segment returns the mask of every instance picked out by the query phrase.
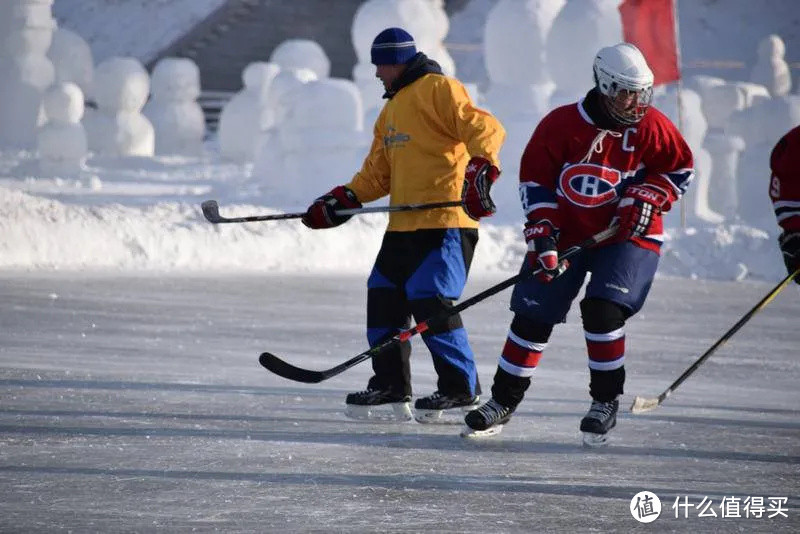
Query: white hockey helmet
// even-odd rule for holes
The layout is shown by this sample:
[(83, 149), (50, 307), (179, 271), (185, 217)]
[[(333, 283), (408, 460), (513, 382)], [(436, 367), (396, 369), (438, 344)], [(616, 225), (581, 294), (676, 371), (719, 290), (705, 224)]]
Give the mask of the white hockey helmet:
[(613, 119), (624, 125), (637, 124), (643, 117), (652, 100), (654, 76), (643, 55), (637, 47), (629, 43), (623, 42), (612, 46), (601, 48), (596, 55), (593, 67), (595, 82), (607, 111)]

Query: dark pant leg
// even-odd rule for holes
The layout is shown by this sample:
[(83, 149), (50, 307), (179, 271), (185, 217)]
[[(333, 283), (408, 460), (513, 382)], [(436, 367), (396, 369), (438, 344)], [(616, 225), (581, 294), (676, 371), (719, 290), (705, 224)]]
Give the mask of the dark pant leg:
[[(367, 318), (367, 336), (371, 348), (391, 338), (401, 330), (410, 327), (408, 305), (401, 289), (379, 287), (368, 289)], [(372, 364), (374, 375), (369, 382), (368, 387), (376, 389), (390, 390), (408, 395), (412, 394), (410, 371), (410, 359), (411, 347), (409, 341), (397, 343), (372, 358)]]
[[(402, 284), (407, 270), (402, 233), (387, 232), (384, 237), (381, 248), (368, 281), (367, 314), (367, 337), (371, 348), (391, 338), (401, 330), (410, 327), (411, 312)], [(388, 348), (372, 358), (372, 364), (374, 375), (369, 382), (368, 387), (411, 395), (410, 360), (411, 346), (409, 342), (403, 342)]]

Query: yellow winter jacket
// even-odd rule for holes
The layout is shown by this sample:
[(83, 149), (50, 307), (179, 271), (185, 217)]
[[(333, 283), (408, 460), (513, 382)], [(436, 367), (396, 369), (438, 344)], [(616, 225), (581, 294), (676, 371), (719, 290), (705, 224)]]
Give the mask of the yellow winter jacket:
[[(464, 87), (458, 80), (438, 74), (426, 74), (399, 90), (384, 106), (375, 123), (372, 146), (361, 169), (347, 185), (363, 204), (390, 194), (390, 205), (460, 200), (467, 161), (473, 156), (483, 156), (499, 167), (498, 154), (505, 137), (505, 131), (499, 121), (487, 112), (475, 107)], [(418, 211), (396, 212), (390, 214), (387, 231), (411, 231), (419, 229), (448, 228), (476, 228), (479, 224), (468, 217), (461, 207)]]

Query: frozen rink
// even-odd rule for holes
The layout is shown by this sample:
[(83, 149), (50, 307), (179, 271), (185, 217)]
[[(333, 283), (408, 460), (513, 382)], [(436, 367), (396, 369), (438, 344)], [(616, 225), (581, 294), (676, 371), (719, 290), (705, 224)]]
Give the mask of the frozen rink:
[[(800, 532), (800, 387), (800, 288), (793, 283), (714, 355), (657, 410), (637, 417), (626, 412), (634, 395), (657, 396), (766, 293), (774, 284), (658, 279), (645, 309), (627, 326), (627, 381), (622, 413), (610, 447), (592, 452), (581, 448), (578, 422), (588, 408), (588, 375), (581, 324), (574, 308), (568, 323), (557, 328), (524, 403), (501, 435), (476, 442), (458, 437), (460, 425), (376, 424), (347, 420), (342, 414), (344, 394), (364, 388), (371, 369), (367, 362), (317, 386), (292, 383), (270, 374), (257, 364), (258, 353), (267, 349), (295, 364), (316, 369), (331, 367), (365, 350), (365, 276), (336, 278), (271, 276), (205, 277), (176, 275), (136, 277), (78, 274), (4, 274), (0, 281), (0, 532), (150, 532), (222, 531), (227, 532)], [(469, 309), (464, 316), (478, 360), (484, 392), (488, 391), (510, 318), (507, 291)], [(644, 489), (658, 494), (664, 508), (655, 523), (640, 526), (628, 511), (632, 497)], [(416, 338), (412, 370), (416, 395), (430, 394), (435, 381), (428, 353)], [(743, 505), (727, 510), (743, 517), (721, 518), (722, 497), (764, 498), (763, 517), (747, 517)], [(472, 296), (501, 278), (473, 278), (464, 296)], [(673, 502), (684, 497), (691, 506), (676, 519)], [(699, 517), (702, 499), (711, 500), (714, 517)], [(770, 503), (774, 497), (787, 499), (779, 515)]]

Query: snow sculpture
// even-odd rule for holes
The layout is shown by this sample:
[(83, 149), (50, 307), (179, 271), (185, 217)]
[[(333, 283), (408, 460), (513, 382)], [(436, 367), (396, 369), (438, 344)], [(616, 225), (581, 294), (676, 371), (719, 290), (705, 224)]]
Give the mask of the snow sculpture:
[(192, 60), (184, 58), (162, 58), (154, 67), (151, 82), (151, 98), (145, 106), (143, 112), (153, 125), (155, 136), (155, 154), (177, 154), (198, 156), (202, 151), (202, 145), (205, 132), (205, 121), (202, 109), (196, 100), (200, 94), (200, 75), (198, 67)]
[(770, 91), (764, 86), (750, 82), (737, 81), (732, 82), (738, 89), (742, 93), (744, 106), (746, 108), (768, 100), (771, 98)]
[[(519, 170), (519, 159), (537, 123), (550, 110), (549, 99), (555, 88), (547, 70), (544, 48), (548, 33), (557, 14), (564, 4), (564, 0), (549, 1), (531, 0), (500, 0), (489, 13), (484, 30), (484, 56), (490, 83), (484, 98), (486, 105), (501, 121), (506, 129), (507, 137), (501, 152), (503, 171), (506, 176), (516, 176)], [(516, 180), (502, 180), (493, 188), (492, 195), (498, 207), (498, 217), (511, 222), (521, 217)], [(590, 72), (591, 66), (589, 62), (584, 73)]]
[[(315, 104), (302, 101), (304, 95), (303, 86), (316, 81), (316, 75), (310, 69), (292, 69), (279, 72), (275, 77), (266, 96), (262, 125), (263, 127), (254, 146), (254, 181), (259, 183), (271, 177), (285, 173), (284, 156), (284, 150), (281, 140), (280, 132), (285, 122), (290, 119), (296, 107)], [(336, 110), (330, 110), (323, 113), (336, 113)]]
[(135, 58), (111, 57), (96, 67), (93, 90), (98, 109), (87, 111), (84, 121), (90, 149), (98, 154), (110, 156), (142, 156), (149, 157), (154, 155), (154, 130), (152, 124), (141, 112), (149, 94), (149, 76), (140, 62)]
[(300, 69), (307, 68), (314, 72), (317, 79), (328, 78), (330, 73), (330, 61), (323, 48), (316, 41), (301, 39), (292, 39), (281, 42), (273, 51), (270, 57), (270, 62), (278, 66), (281, 70)]
[(740, 90), (734, 83), (724, 83), (719, 85), (709, 86), (703, 92), (703, 111), (707, 119), (710, 128), (722, 131), (726, 128), (729, 117), (734, 113), (747, 107), (745, 91)]
[(704, 143), (712, 158), (712, 172), (709, 185), (705, 188), (711, 191), (710, 202), (719, 213), (727, 219), (732, 219), (736, 216), (739, 204), (737, 189), (737, 169), (739, 157), (745, 146), (744, 140), (740, 137), (732, 134), (727, 128), (730, 116), (737, 111), (746, 108), (746, 94), (734, 84), (724, 83), (717, 85), (707, 85), (704, 89), (703, 108), (710, 127)]
[(785, 45), (782, 39), (776, 35), (770, 35), (761, 41), (758, 46), (756, 62), (750, 74), (750, 80), (767, 88), (771, 96), (783, 96), (789, 94), (791, 87), (791, 74), (787, 63), (784, 58), (785, 52)]
[(309, 192), (325, 190), (337, 180), (347, 180), (360, 166), (367, 149), (369, 138), (364, 133), (362, 104), (357, 86), (350, 80), (335, 78), (327, 78), (302, 84), (295, 89), (295, 102), (290, 113), (272, 133), (271, 143), (263, 145), (253, 169), (254, 180), (258, 180), (271, 202), (289, 209), (309, 203)]
[(618, 10), (619, 0), (568, 0), (556, 17), (546, 40), (546, 58), (550, 74), (558, 87), (551, 100), (551, 108), (579, 99), (593, 84), (591, 70), (595, 54), (602, 47), (615, 44), (623, 40), (621, 18)]
[(87, 137), (83, 126), (80, 121), (84, 112), (84, 95), (76, 84), (67, 82), (53, 85), (43, 96), (43, 108), (48, 121), (38, 129), (37, 144), (39, 156), (39, 166), (42, 174), (52, 176), (77, 176), (82, 169), (88, 150)]
[(360, 90), (365, 113), (373, 108), (382, 106), (383, 87), (375, 77), (375, 66), (371, 64), (370, 52), (372, 41), (380, 32), (388, 27), (397, 26), (406, 30), (414, 37), (417, 49), (439, 63), (446, 75), (455, 75), (455, 65), (442, 42), (449, 29), (449, 22), (441, 0), (366, 0), (356, 11), (351, 29), (351, 36), (358, 61), (353, 70), (353, 77)]
[(91, 50), (87, 42), (77, 34), (65, 28), (58, 28), (53, 35), (52, 43), (47, 53), (55, 69), (55, 83), (62, 83), (70, 82), (76, 84), (81, 90), (85, 97), (90, 97), (93, 77), (93, 58)]
[(259, 136), (273, 122), (267, 106), (267, 98), (272, 82), (281, 70), (275, 63), (255, 62), (248, 65), (242, 72), (243, 89), (233, 96), (229, 102), (222, 109), (218, 130), (218, 136), (221, 154), (225, 157), (234, 161), (243, 162), (252, 162), (255, 154), (256, 143)]
[(308, 69), (301, 69), (282, 70), (274, 79), (266, 98), (266, 106), (267, 114), (266, 129), (278, 127), (290, 114), (294, 105), (301, 102), (299, 92), (303, 85), (317, 80), (315, 73)]
[(712, 176), (710, 189), (714, 192), (711, 196), (715, 208), (722, 216), (729, 220), (733, 220), (737, 215), (740, 202), (737, 185), (737, 168), (740, 155), (745, 148), (745, 142), (739, 137), (711, 131), (707, 136), (704, 145), (712, 157)]
[(739, 202), (738, 214), (742, 221), (756, 227), (770, 230), (774, 228), (774, 213), (768, 197), (765, 193), (764, 184), (769, 172), (769, 156), (773, 147), (779, 138), (792, 128), (800, 124), (800, 95), (787, 95), (765, 99), (756, 99), (754, 104), (732, 114), (728, 122), (728, 132), (743, 139), (746, 147), (739, 160), (737, 172), (737, 187)]
[(17, 0), (12, 3), (4, 1), (0, 15), (0, 89), (0, 147), (31, 149), (35, 147), (37, 128), (44, 120), (41, 104), (43, 92), (53, 83), (55, 76), (53, 65), (46, 53), (51, 44), (55, 23), (51, 11), (52, 0)]
[(665, 217), (666, 226), (675, 227), (682, 226), (681, 210), (684, 211), (691, 225), (694, 218), (713, 223), (721, 223), (724, 218), (709, 207), (709, 190), (712, 168), (711, 154), (702, 146), (709, 126), (703, 113), (700, 95), (691, 89), (682, 89), (680, 101), (682, 113), (678, 114), (678, 97), (675, 85), (668, 88), (664, 88), (654, 96), (653, 105), (667, 116), (674, 124), (678, 125), (693, 154), (694, 159), (695, 177), (681, 200), (682, 208), (676, 205)]

